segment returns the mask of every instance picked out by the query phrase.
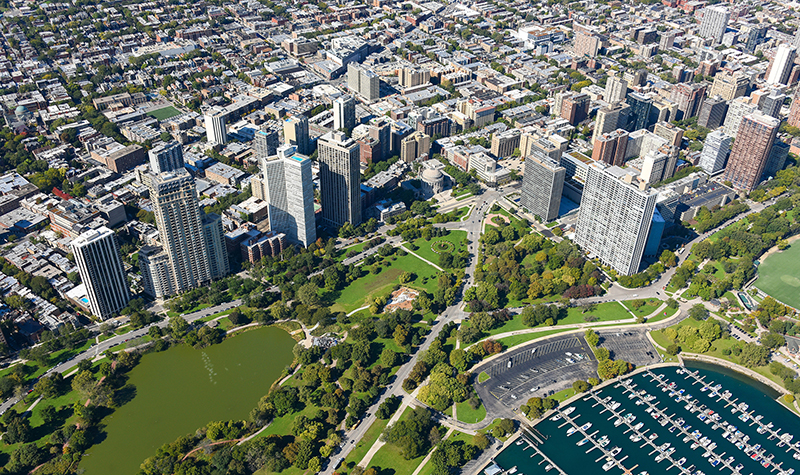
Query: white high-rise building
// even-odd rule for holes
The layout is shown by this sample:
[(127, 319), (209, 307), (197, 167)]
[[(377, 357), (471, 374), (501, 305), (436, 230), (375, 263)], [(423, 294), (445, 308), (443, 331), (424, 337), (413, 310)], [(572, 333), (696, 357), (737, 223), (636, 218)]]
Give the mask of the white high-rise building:
[(337, 98), (333, 101), (333, 112), (334, 130), (340, 130), (344, 129), (350, 131), (354, 128), (356, 123), (355, 106), (355, 101), (350, 95), (344, 95)]
[(725, 166), (730, 150), (732, 138), (719, 129), (707, 135), (699, 161), (699, 166), (708, 174), (713, 175), (723, 170)]
[(699, 30), (698, 35), (704, 38), (712, 38), (715, 44), (721, 43), (727, 27), (730, 16), (730, 12), (726, 7), (719, 5), (714, 5), (704, 9), (702, 19)]
[(606, 83), (605, 92), (603, 97), (606, 102), (613, 105), (614, 103), (623, 101), (626, 97), (628, 84), (626, 80), (617, 76), (609, 76)]
[(221, 109), (211, 109), (205, 113), (205, 125), (207, 136), (207, 140), (209, 143), (222, 145), (227, 143), (226, 118), (225, 115)]
[(766, 80), (767, 84), (787, 84), (792, 69), (794, 65), (794, 61), (796, 56), (796, 50), (794, 46), (784, 43), (779, 45), (772, 60), (769, 65)]
[(347, 80), (348, 88), (362, 97), (369, 102), (373, 102), (380, 98), (380, 81), (378, 76), (373, 72), (356, 63), (349, 63), (347, 71)]
[(656, 183), (662, 180), (664, 176), (665, 169), (669, 160), (669, 155), (666, 154), (658, 150), (650, 150), (644, 157), (640, 176), (646, 183)]
[(89, 307), (93, 315), (103, 320), (112, 316), (127, 306), (129, 299), (128, 283), (120, 255), (119, 246), (114, 232), (104, 226), (97, 229), (85, 232), (71, 242), (71, 247), (83, 284), (86, 288), (89, 302)]
[(312, 165), (312, 161), (305, 156), (296, 153), (296, 146), (285, 146), (278, 149), (278, 156), (271, 157), (262, 164), (264, 188), (264, 199), (269, 205), (269, 213), (270, 229), (275, 232), (284, 233), (289, 241), (300, 244), (306, 247), (316, 241), (316, 227), (315, 222)]
[(360, 166), (360, 151), (359, 144), (340, 132), (329, 132), (318, 139), (318, 152), (320, 172), (320, 182), (323, 220), (329, 225), (338, 227), (347, 222), (353, 225), (360, 224), (362, 218), (361, 209)]
[(619, 274), (630, 275), (638, 272), (646, 244), (653, 216), (657, 194), (638, 176), (633, 173), (615, 166), (609, 166), (601, 162), (596, 162), (588, 167), (587, 179), (582, 197), (579, 216), (576, 228), (575, 242), (591, 255), (596, 257), (605, 265), (609, 266)]
[(175, 170), (184, 166), (184, 161), (181, 144), (175, 141), (171, 141), (160, 145), (154, 148), (149, 151), (149, 161), (151, 171), (156, 174), (163, 173)]
[(597, 113), (592, 143), (604, 134), (609, 133), (615, 130), (626, 127), (628, 122), (628, 113), (630, 109), (629, 105), (623, 102), (618, 102), (609, 106), (600, 108)]

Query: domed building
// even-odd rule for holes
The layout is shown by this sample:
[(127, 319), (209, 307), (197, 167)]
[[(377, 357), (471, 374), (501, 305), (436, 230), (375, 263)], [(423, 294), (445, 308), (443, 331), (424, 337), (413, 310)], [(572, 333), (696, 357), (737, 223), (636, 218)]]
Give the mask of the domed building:
[(422, 191), (423, 194), (427, 199), (445, 190), (445, 176), (443, 172), (437, 169), (429, 168), (425, 168), (420, 175), (420, 179)]
[(22, 105), (18, 105), (15, 110), (15, 116), (18, 121), (26, 124), (31, 121), (32, 115), (26, 107)]

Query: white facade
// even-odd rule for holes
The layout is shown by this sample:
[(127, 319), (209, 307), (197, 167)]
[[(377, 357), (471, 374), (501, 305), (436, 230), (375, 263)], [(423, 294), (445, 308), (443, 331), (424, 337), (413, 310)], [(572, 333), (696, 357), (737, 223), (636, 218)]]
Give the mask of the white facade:
[(89, 307), (94, 315), (103, 320), (112, 316), (127, 306), (129, 299), (128, 283), (120, 255), (119, 246), (113, 231), (104, 226), (97, 229), (85, 232), (72, 241), (71, 247), (82, 281), (86, 286), (89, 302)]
[(341, 129), (352, 130), (355, 126), (356, 121), (355, 110), (355, 101), (350, 95), (343, 95), (333, 101), (333, 114), (334, 130), (343, 130)]
[(741, 97), (729, 103), (729, 108), (724, 120), (723, 131), (728, 136), (734, 137), (738, 131), (741, 122), (744, 116), (756, 111), (758, 109), (757, 105), (749, 103), (750, 99), (745, 97)]
[(715, 174), (723, 170), (729, 154), (732, 138), (719, 129), (707, 135), (699, 161), (699, 166), (706, 172), (711, 175)]
[(604, 100), (610, 104), (622, 101), (626, 98), (628, 84), (626, 80), (615, 76), (609, 76), (607, 80), (605, 89)]
[(787, 84), (796, 55), (796, 51), (795, 47), (785, 43), (779, 45), (775, 53), (766, 81), (769, 84)]
[(638, 273), (653, 216), (657, 194), (636, 176), (618, 167), (595, 162), (588, 169), (588, 174), (582, 197), (579, 216), (576, 226), (575, 242), (591, 255), (595, 256), (605, 265), (610, 267), (620, 274), (629, 275)]
[(213, 110), (207, 112), (205, 115), (205, 125), (208, 143), (219, 144), (221, 145), (227, 143), (226, 119), (224, 114), (220, 111)]
[(297, 147), (285, 146), (278, 149), (278, 155), (265, 161), (262, 166), (264, 177), (264, 199), (269, 205), (269, 212), (270, 230), (280, 233), (284, 233), (289, 241), (300, 244), (306, 247), (316, 241), (316, 232), (312, 169), (312, 162), (307, 157), (295, 153)]
[(704, 9), (702, 21), (699, 30), (698, 35), (705, 38), (709, 38), (713, 39), (715, 44), (721, 43), (726, 30), (730, 15), (729, 10), (723, 6), (711, 6)]
[(663, 179), (666, 166), (669, 159), (669, 155), (656, 150), (650, 150), (644, 157), (641, 172), (642, 179), (649, 183), (657, 183)]

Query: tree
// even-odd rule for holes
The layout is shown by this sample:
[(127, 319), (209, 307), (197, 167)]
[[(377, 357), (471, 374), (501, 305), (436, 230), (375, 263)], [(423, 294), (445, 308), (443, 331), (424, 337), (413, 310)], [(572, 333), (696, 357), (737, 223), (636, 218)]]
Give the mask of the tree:
[(318, 287), (314, 283), (310, 282), (300, 287), (297, 292), (296, 296), (300, 302), (304, 305), (308, 307), (317, 307), (321, 304), (321, 300), (318, 293)]
[(460, 372), (465, 372), (469, 364), (469, 359), (466, 352), (462, 349), (454, 349), (450, 354), (450, 364)]
[(578, 393), (587, 391), (589, 388), (589, 384), (585, 381), (580, 380), (576, 380), (573, 384), (573, 389)]
[(382, 352), (380, 357), (381, 361), (386, 367), (391, 368), (395, 366), (400, 362), (400, 358), (398, 354), (394, 351), (389, 348), (385, 348)]
[(681, 348), (677, 343), (673, 343), (668, 346), (667, 345), (666, 351), (668, 354), (674, 356), (681, 352)]
[(774, 332), (770, 332), (761, 336), (761, 344), (766, 347), (772, 349), (776, 349), (786, 344), (784, 336)]
[(44, 423), (48, 425), (53, 423), (57, 418), (57, 411), (54, 406), (50, 405), (46, 405), (42, 410), (40, 414)]
[(79, 393), (83, 398), (87, 398), (96, 384), (95, 380), (90, 371), (83, 371), (76, 374), (71, 384), (72, 389)]
[(695, 320), (705, 320), (709, 317), (709, 312), (703, 304), (696, 304), (691, 307), (689, 312), (689, 316)]
[(585, 333), (585, 338), (587, 342), (590, 346), (595, 347), (599, 344), (599, 334), (594, 331), (590, 329), (587, 329)]
[(746, 343), (742, 349), (739, 357), (742, 365), (752, 368), (766, 365), (769, 360), (769, 354), (770, 352), (768, 348), (752, 343)]

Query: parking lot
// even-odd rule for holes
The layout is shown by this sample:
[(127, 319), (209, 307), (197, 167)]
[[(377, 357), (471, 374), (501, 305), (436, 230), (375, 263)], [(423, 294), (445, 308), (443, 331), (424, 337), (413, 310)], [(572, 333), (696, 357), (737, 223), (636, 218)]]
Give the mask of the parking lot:
[(571, 335), (549, 340), (540, 344), (533, 344), (511, 352), (503, 358), (498, 359), (484, 371), (489, 375), (490, 379), (476, 386), (481, 397), (487, 404), (498, 402), (507, 408), (515, 408), (524, 403), (532, 396), (544, 397), (570, 386), (577, 379), (585, 380), (596, 375), (596, 362), (587, 344), (582, 336)]
[(609, 331), (597, 331), (601, 338), (601, 342), (599, 346), (607, 348), (611, 353), (611, 357), (616, 360), (621, 359), (630, 362), (637, 366), (643, 366), (660, 362), (660, 358), (657, 352), (648, 339), (644, 330), (613, 330)]

